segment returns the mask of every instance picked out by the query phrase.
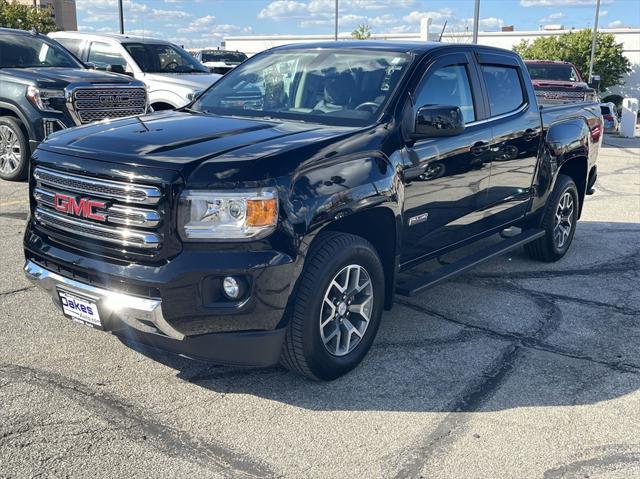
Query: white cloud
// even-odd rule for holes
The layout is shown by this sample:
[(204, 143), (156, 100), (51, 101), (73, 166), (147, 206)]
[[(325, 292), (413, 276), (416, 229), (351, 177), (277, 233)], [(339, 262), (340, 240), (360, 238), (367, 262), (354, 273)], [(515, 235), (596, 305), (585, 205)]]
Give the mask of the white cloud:
[(480, 26), (482, 30), (487, 31), (496, 30), (500, 28), (505, 24), (504, 20), (499, 18), (493, 17), (484, 18), (480, 19)]
[(606, 10), (601, 10), (599, 13), (599, 17), (604, 17), (608, 15), (608, 11)]
[[(166, 20), (170, 20), (190, 18), (192, 15), (184, 11), (176, 10), (151, 9), (151, 16), (156, 19)], [(146, 9), (145, 7), (145, 10), (141, 10), (143, 13)]]
[(616, 20), (609, 23), (608, 22), (607, 28), (624, 28), (625, 26), (624, 22), (620, 20)]
[(258, 13), (258, 18), (268, 18), (276, 20), (279, 20), (291, 18), (302, 18), (308, 15), (306, 4), (292, 0), (276, 0), (269, 4)]
[(557, 22), (559, 20), (563, 19), (566, 15), (562, 12), (556, 12), (548, 15), (544, 17), (539, 20), (542, 24)]
[[(580, 6), (595, 5), (597, 0), (520, 0), (520, 5), (523, 7), (552, 7), (565, 6), (563, 7)], [(601, 4), (609, 4), (613, 3), (613, 0), (601, 0)]]
[(435, 21), (452, 18), (454, 17), (453, 9), (452, 11), (450, 8), (444, 8), (437, 11), (412, 11), (407, 15), (402, 18), (407, 22), (412, 23), (420, 23), (423, 18), (430, 18)]

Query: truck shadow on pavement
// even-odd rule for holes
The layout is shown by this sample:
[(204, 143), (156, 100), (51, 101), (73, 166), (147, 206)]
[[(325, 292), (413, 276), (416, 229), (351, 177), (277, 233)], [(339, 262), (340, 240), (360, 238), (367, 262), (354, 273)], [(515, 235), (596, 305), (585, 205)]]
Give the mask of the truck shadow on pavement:
[(315, 383), (296, 376), (282, 368), (254, 369), (217, 366), (190, 360), (136, 345), (139, 352), (178, 371), (177, 377), (222, 394), (249, 394), (311, 410), (350, 410), (463, 412), (500, 410), (519, 407), (591, 404), (622, 396), (640, 388), (640, 292), (638, 286), (640, 259), (640, 224), (626, 223), (581, 222), (570, 253), (559, 263), (547, 264), (531, 261), (521, 250), (413, 298), (399, 298), (393, 311), (385, 313), (376, 341), (362, 364), (350, 374), (331, 383)]

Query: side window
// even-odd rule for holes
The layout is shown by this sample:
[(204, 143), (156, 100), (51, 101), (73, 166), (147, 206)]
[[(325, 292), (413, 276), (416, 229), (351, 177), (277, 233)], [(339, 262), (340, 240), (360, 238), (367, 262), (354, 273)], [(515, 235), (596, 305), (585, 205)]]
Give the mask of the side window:
[(88, 58), (88, 62), (95, 64), (97, 69), (105, 70), (113, 65), (120, 65), (126, 70), (128, 70), (127, 62), (119, 51), (117, 47), (106, 43), (98, 42), (92, 42)]
[(489, 101), (491, 114), (493, 116), (504, 114), (515, 110), (521, 106), (524, 102), (524, 95), (517, 68), (506, 66), (481, 65), (483, 75)]
[(415, 105), (415, 109), (427, 105), (446, 105), (457, 106), (462, 110), (464, 121), (468, 123), (476, 120), (475, 112), (469, 77), (465, 65), (453, 65), (438, 69), (430, 73), (422, 81), (417, 91)]
[(81, 48), (84, 41), (83, 39), (68, 38), (57, 38), (56, 40), (61, 44), (74, 55), (79, 58), (81, 53)]

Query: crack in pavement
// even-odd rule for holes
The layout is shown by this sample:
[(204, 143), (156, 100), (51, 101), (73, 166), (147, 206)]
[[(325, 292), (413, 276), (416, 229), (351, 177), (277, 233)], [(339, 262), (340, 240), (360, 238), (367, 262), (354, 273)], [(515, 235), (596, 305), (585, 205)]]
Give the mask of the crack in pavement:
[(26, 291), (33, 289), (37, 288), (36, 287), (35, 285), (32, 285), (24, 287), (15, 290), (11, 290), (6, 292), (0, 292), (0, 297), (2, 297), (7, 296)]
[[(0, 374), (14, 382), (34, 384), (47, 389), (54, 389), (99, 416), (108, 423), (122, 429), (137, 429), (152, 442), (154, 448), (171, 457), (178, 457), (208, 468), (214, 465), (234, 477), (272, 477), (273, 473), (267, 466), (218, 444), (204, 444), (196, 440), (189, 434), (172, 426), (157, 421), (134, 406), (104, 392), (97, 392), (80, 382), (53, 372), (12, 364), (1, 364)], [(139, 436), (131, 435), (132, 440), (140, 440)]]

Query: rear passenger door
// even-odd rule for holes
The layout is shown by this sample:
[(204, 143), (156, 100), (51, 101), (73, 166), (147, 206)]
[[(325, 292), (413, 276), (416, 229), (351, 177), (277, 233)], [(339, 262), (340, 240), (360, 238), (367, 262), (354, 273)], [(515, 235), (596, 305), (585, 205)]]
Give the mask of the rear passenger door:
[(513, 55), (490, 52), (480, 52), (477, 56), (480, 76), (484, 87), (485, 103), (488, 116), (486, 120), (491, 127), (492, 132), (491, 153), (491, 174), (485, 208), (494, 228), (521, 218), (526, 213), (532, 193), (533, 182), (542, 132), (539, 113), (534, 100), (529, 97), (525, 82), (529, 80), (524, 74), (517, 59)]

